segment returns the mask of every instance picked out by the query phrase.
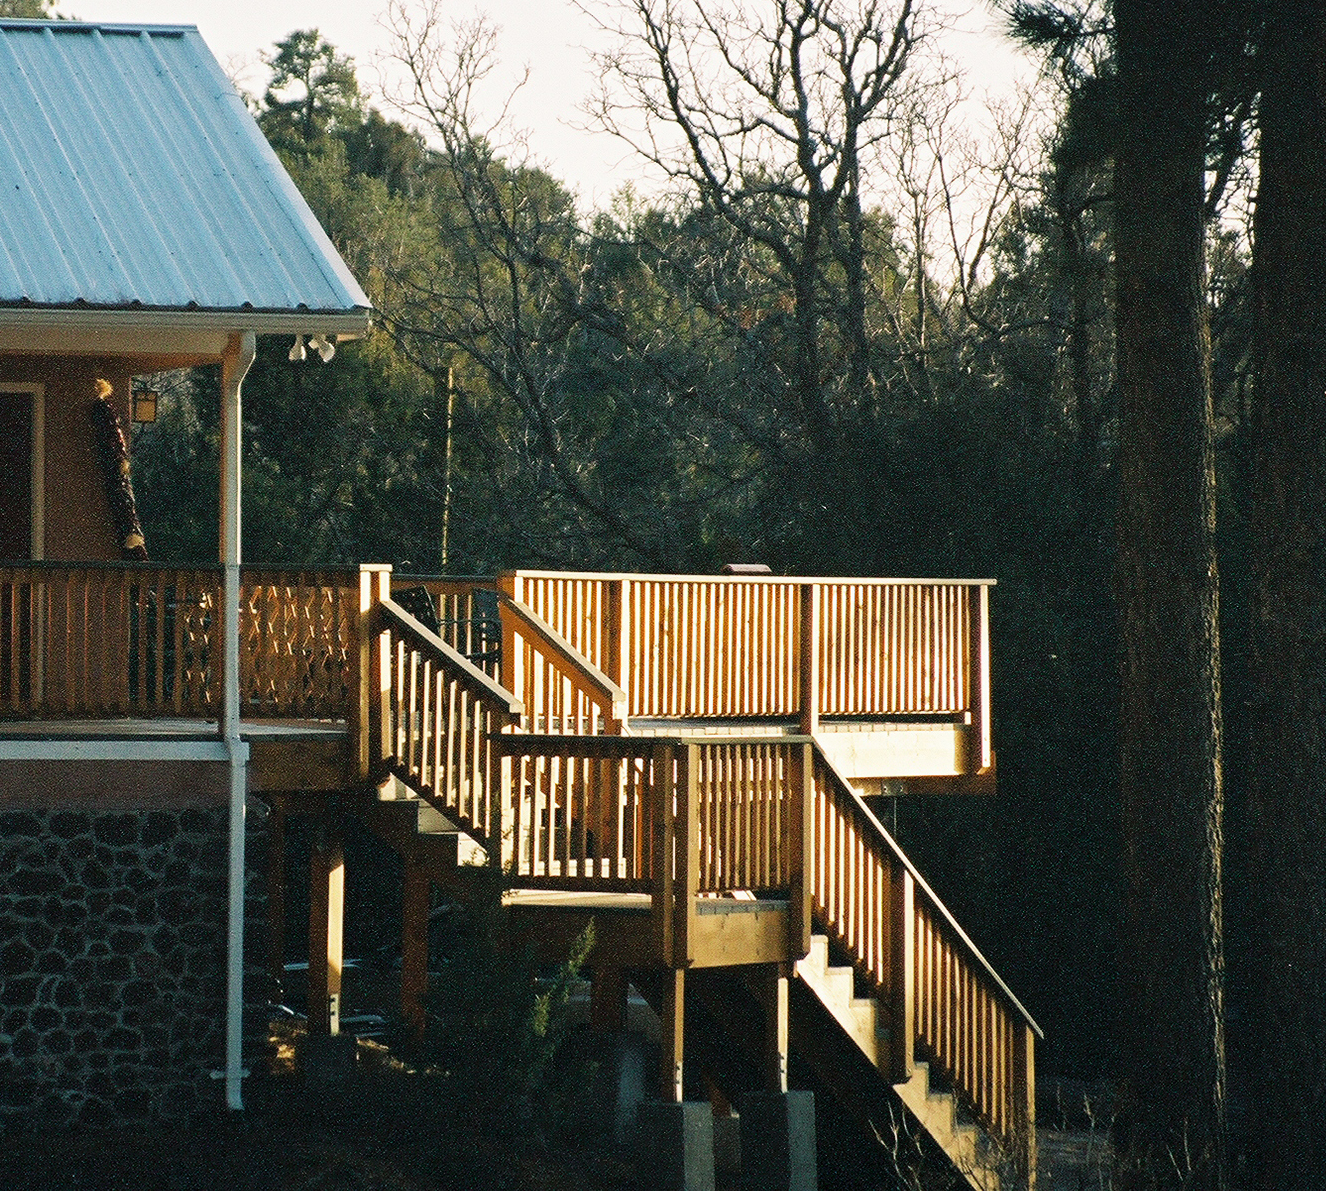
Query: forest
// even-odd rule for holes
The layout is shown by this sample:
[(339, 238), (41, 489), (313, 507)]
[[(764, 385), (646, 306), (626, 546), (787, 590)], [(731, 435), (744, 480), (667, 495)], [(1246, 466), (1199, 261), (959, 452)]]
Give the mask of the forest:
[[(312, 30), (295, 31), (266, 54), (272, 86), (251, 101), (262, 128), (377, 309), (374, 333), (320, 364), (315, 348), (268, 339), (244, 386), (245, 561), (268, 564), (386, 561), (405, 573), (490, 574), (509, 567), (711, 573), (727, 562), (765, 562), (778, 574), (995, 577), (994, 690), (1000, 792), (995, 798), (897, 800), (897, 836), (1046, 1030), (1038, 1074), (1116, 1086), (1118, 1186), (1275, 1186), (1326, 1178), (1324, 703), (1322, 637), (1326, 277), (1326, 16), (1306, 1), (1009, 0), (1006, 25), (1045, 63), (1035, 92), (965, 128), (961, 76), (930, 53), (936, 20), (920, 0), (787, 0), (712, 12), (682, 1), (619, 0), (599, 6), (622, 42), (604, 61), (594, 117), (648, 159), (669, 184), (587, 211), (530, 145), (476, 98), (502, 76), (498, 33), (481, 19), (450, 24), (436, 6), (390, 10), (402, 94), (370, 96), (349, 59)], [(217, 379), (203, 372), (163, 376), (160, 418), (134, 439), (134, 483), (153, 558), (215, 560)]]

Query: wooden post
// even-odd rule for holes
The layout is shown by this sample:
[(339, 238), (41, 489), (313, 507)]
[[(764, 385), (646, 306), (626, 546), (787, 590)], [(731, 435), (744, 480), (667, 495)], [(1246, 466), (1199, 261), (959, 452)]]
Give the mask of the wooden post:
[(890, 1043), (890, 1078), (893, 1083), (903, 1083), (911, 1079), (914, 1070), (915, 1010), (915, 936), (914, 883), (910, 872), (899, 863), (890, 866), (890, 958), (891, 1020)]
[(992, 766), (993, 758), (990, 726), (991, 718), (989, 592), (988, 584), (970, 587), (970, 652), (968, 700), (972, 732), (972, 752), (976, 771), (986, 771)]
[(789, 986), (790, 964), (768, 965), (765, 992), (766, 1029), (765, 1034), (765, 1077), (767, 1091), (785, 1094), (788, 1090), (789, 1016)]
[(268, 927), (268, 973), (273, 998), (281, 998), (284, 990), (286, 886), (285, 846), (286, 804), (284, 796), (276, 795), (271, 797), (271, 810), (267, 823), (268, 840), (267, 887), (266, 892)]
[(404, 862), (402, 896), (401, 987), (400, 992), (402, 1017), (415, 1040), (422, 1036), (424, 1025), (424, 999), (427, 989), (430, 878), (427, 869), (416, 861), (407, 858)]
[(1035, 1090), (1034, 1032), (1031, 1026), (1020, 1020), (1014, 1025), (1013, 1079), (1015, 1143), (1020, 1151), (1020, 1174), (1024, 1184), (1030, 1191), (1034, 1191), (1037, 1169)]
[(676, 946), (674, 941), (676, 818), (676, 782), (674, 774), (676, 755), (672, 744), (655, 746), (652, 760), (653, 778), (650, 796), (653, 800), (653, 835), (652, 848), (654, 871), (652, 915), (658, 956), (666, 964), (671, 964)]
[(662, 1012), (660, 1027), (660, 1074), (661, 1080), (660, 1095), (663, 1102), (680, 1103), (684, 1100), (683, 1090), (684, 970), (674, 968), (665, 972)]
[[(603, 647), (602, 670), (612, 682), (627, 692), (629, 702), (629, 690), (627, 686), (626, 661), (629, 655), (629, 641), (625, 635), (629, 613), (626, 601), (626, 587), (628, 580), (624, 577), (614, 581), (605, 579), (605, 621), (603, 629)], [(624, 731), (622, 722), (615, 719), (608, 719), (606, 729), (609, 734), (620, 735)]]
[(674, 894), (681, 902), (674, 912), (674, 945), (672, 961), (676, 968), (688, 967), (694, 960), (694, 923), (699, 880), (699, 745), (691, 742), (684, 745), (680, 753), (677, 783), (676, 845), (677, 867)]
[(809, 954), (812, 932), (813, 862), (814, 770), (814, 746), (810, 741), (793, 747), (789, 776), (790, 781), (787, 819), (790, 884), (789, 901), (789, 958), (796, 961)]
[[(517, 654), (515, 623), (504, 600), (499, 599), (499, 613), (501, 625), (501, 650), (498, 676), (502, 686), (526, 705), (526, 712), (530, 717), (527, 726), (530, 731), (534, 731), (533, 709), (523, 688), (521, 661)], [(517, 601), (519, 597), (519, 578), (515, 571), (502, 573), (498, 578), (498, 590), (509, 601)]]
[(818, 731), (820, 682), (819, 663), (820, 590), (818, 584), (808, 583), (800, 587), (799, 704), (800, 732), (804, 735), (813, 735)]
[(385, 645), (386, 634), (380, 632), (379, 610), (381, 597), (390, 595), (391, 565), (365, 564), (359, 568), (358, 647), (353, 656), (357, 695), (351, 710), (351, 746), (356, 778), (362, 783), (376, 780), (381, 761), (390, 755), (387, 737), (390, 723), (390, 659)]
[(338, 828), (328, 818), (320, 827), (310, 855), (310, 900), (307, 1022), (310, 1034), (338, 1035), (343, 954), (344, 859)]

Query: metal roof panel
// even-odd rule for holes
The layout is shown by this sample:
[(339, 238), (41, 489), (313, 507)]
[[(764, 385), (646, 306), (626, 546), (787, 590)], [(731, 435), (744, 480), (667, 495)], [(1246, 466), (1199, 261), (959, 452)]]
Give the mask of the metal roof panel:
[(194, 27), (21, 21), (0, 22), (0, 306), (144, 308), (169, 310), (366, 313), (369, 303)]

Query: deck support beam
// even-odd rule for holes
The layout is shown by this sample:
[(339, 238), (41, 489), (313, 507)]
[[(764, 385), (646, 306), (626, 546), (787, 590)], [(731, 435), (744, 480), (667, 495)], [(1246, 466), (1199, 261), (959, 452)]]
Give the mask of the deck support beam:
[(339, 830), (331, 821), (324, 821), (317, 834), (310, 854), (310, 901), (307, 1023), (310, 1034), (335, 1036), (339, 1033), (340, 1000), (343, 959), (344, 857)]

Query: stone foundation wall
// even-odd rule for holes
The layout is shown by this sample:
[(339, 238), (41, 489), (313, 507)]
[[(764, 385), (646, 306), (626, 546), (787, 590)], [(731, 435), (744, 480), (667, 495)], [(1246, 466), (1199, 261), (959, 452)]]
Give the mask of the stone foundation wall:
[(226, 925), (227, 809), (93, 813), (45, 810), (0, 813), (0, 1119), (34, 1113), (53, 1119), (184, 1119), (218, 1107), (222, 1090), (209, 1074), (222, 1065), (224, 1042)]

